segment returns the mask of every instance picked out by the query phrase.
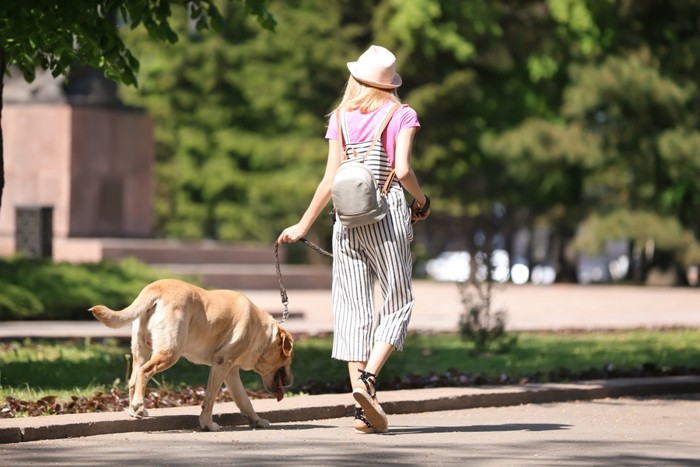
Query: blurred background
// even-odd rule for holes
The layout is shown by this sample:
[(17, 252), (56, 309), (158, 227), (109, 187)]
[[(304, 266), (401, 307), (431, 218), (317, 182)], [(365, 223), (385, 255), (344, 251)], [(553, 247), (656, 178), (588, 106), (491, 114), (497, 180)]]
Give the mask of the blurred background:
[[(284, 227), (300, 219), (324, 170), (328, 143), (323, 139), (328, 115), (338, 101), (348, 74), (346, 65), (374, 43), (394, 51), (403, 80), (399, 97), (417, 110), (422, 126), (415, 140), (412, 163), (433, 206), (431, 219), (415, 226), (416, 276), (450, 281), (487, 278), (516, 284), (609, 283), (697, 286), (700, 261), (700, 93), (700, 1), (600, 0), (300, 0), (261, 2), (277, 22), (272, 32), (241, 2), (215, 1), (224, 24), (218, 32), (201, 26), (197, 10), (173, 7), (170, 25), (179, 38), (171, 44), (121, 16), (113, 16), (121, 39), (141, 64), (134, 73), (138, 86), (90, 67), (75, 66), (58, 78), (39, 68), (31, 81), (14, 67), (5, 78), (3, 116), (5, 185), (0, 216), (0, 253), (10, 256), (50, 223), (51, 255), (57, 260), (90, 261), (131, 256), (184, 273), (200, 274), (212, 285), (231, 284), (233, 275), (213, 263), (247, 264), (244, 277), (264, 288), (270, 285), (270, 246)], [(312, 266), (299, 272), (301, 287), (328, 287), (328, 261), (301, 245), (287, 250), (283, 261)], [(330, 221), (320, 217), (308, 238), (329, 249)]]
[[(75, 411), (77, 393), (89, 411), (113, 398), (115, 411), (126, 406), (129, 327), (109, 330), (85, 311), (94, 304), (125, 308), (146, 284), (162, 277), (179, 277), (206, 287), (242, 290), (257, 305), (278, 319), (284, 314), (272, 245), (283, 228), (300, 220), (324, 171), (328, 148), (324, 137), (328, 115), (338, 103), (349, 74), (346, 65), (374, 43), (394, 51), (403, 82), (398, 95), (417, 111), (422, 127), (415, 139), (411, 163), (432, 203), (431, 218), (414, 226), (415, 301), (407, 351), (392, 358), (382, 376), (396, 388), (564, 381), (596, 378), (698, 374), (700, 230), (700, 0), (73, 0), (26, 1), (0, 3), (0, 123), (0, 400), (0, 417)], [(283, 326), (295, 335), (295, 393), (347, 392), (347, 369), (328, 358), (332, 344), (331, 260), (299, 243), (279, 248), (281, 273), (289, 293), (290, 316)], [(198, 403), (188, 385), (206, 382), (206, 367), (183, 363), (158, 382), (150, 404)], [(308, 234), (309, 240), (330, 250), (331, 217), (323, 215)], [(246, 387), (260, 388), (258, 379), (249, 373)]]

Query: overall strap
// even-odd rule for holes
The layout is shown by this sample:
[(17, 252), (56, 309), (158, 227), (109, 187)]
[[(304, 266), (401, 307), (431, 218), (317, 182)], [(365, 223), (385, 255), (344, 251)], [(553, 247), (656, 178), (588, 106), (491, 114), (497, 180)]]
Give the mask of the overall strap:
[[(367, 152), (366, 157), (369, 153), (376, 142), (381, 136), (391, 120), (396, 111), (399, 109), (400, 105), (399, 103), (395, 103), (392, 107), (389, 112), (370, 147)], [(390, 186), (395, 175), (395, 169), (392, 164), (392, 170), (386, 178), (385, 182), (382, 188), (381, 193), (385, 195), (387, 194)]]
[[(339, 139), (342, 159), (345, 160), (347, 157), (345, 150), (344, 140), (349, 142), (349, 131), (347, 127), (347, 123), (343, 109), (338, 109), (337, 116), (337, 132)], [(386, 128), (393, 117), (393, 116), (400, 106), (400, 103), (394, 103), (390, 109), (379, 127), (371, 144), (365, 153), (363, 160), (364, 161), (371, 152), (372, 149), (380, 138)], [(354, 149), (355, 157), (359, 157), (357, 153)], [(393, 171), (390, 177), (393, 177)]]
[(363, 161), (369, 155), (372, 149), (380, 138), (386, 128), (393, 117), (393, 116), (400, 106), (401, 105), (397, 103), (392, 106), (378, 130), (370, 146), (364, 156)]
[[(344, 109), (338, 109), (337, 122), (338, 120), (338, 134), (340, 138), (341, 154), (342, 160), (347, 160), (347, 155), (345, 149), (344, 140), (350, 143), (349, 130), (347, 124), (346, 115)], [(356, 158), (359, 157), (354, 147), (352, 148)]]
[(343, 115), (343, 111), (339, 108), (336, 113), (337, 127), (337, 133), (340, 146), (341, 155), (341, 159), (344, 160), (347, 158), (345, 151), (344, 136), (344, 129), (345, 131), (344, 125), (341, 124), (341, 119)]

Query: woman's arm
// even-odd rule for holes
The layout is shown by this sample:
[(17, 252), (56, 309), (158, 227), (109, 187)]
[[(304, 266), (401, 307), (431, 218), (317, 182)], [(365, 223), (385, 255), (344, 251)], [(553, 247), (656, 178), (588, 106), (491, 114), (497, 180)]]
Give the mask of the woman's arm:
[(412, 204), (412, 218), (414, 221), (426, 219), (430, 212), (430, 207), (423, 212), (421, 208), (426, 205), (427, 199), (421, 188), (416, 176), (410, 165), (410, 157), (413, 139), (417, 130), (415, 127), (402, 129), (398, 134), (395, 152), (395, 173), (405, 190), (409, 192), (415, 199), (415, 204)]
[(340, 163), (340, 155), (339, 142), (336, 140), (329, 140), (329, 148), (327, 162), (325, 172), (307, 209), (298, 223), (287, 228), (279, 235), (277, 243), (290, 243), (295, 242), (305, 236), (315, 221), (330, 201), (331, 197), (331, 186)]

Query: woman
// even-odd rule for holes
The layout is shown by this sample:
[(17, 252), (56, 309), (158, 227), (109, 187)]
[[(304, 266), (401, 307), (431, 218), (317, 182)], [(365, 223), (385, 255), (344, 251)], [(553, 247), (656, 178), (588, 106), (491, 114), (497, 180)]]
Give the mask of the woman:
[[(285, 229), (278, 238), (279, 243), (296, 241), (305, 236), (313, 223), (331, 199), (331, 187), (337, 170), (344, 158), (352, 156), (353, 148), (364, 147), (377, 136), (385, 119), (391, 118), (378, 143), (379, 150), (367, 155), (366, 164), (373, 170), (378, 186), (383, 187), (393, 167), (396, 175), (388, 186), (386, 198), (388, 213), (384, 218), (368, 225), (347, 228), (336, 220), (333, 233), (333, 309), (335, 322), (332, 358), (347, 361), (355, 401), (355, 431), (361, 433), (387, 432), (389, 423), (376, 397), (376, 378), (393, 350), (402, 350), (414, 302), (411, 278), (412, 264), (410, 244), (413, 238), (412, 224), (427, 218), (430, 213), (430, 201), (423, 192), (410, 165), (410, 155), (413, 138), (420, 125), (415, 111), (407, 105), (401, 105), (396, 90), (401, 84), (401, 78), (395, 70), (395, 56), (387, 49), (373, 45), (354, 62), (347, 63), (350, 74), (341, 103), (330, 116), (326, 139), (330, 142), (325, 174), (300, 222)], [(374, 307), (374, 284), (378, 280), (381, 287), (383, 301), (375, 326)], [(409, 209), (403, 189), (413, 196), (413, 201)]]

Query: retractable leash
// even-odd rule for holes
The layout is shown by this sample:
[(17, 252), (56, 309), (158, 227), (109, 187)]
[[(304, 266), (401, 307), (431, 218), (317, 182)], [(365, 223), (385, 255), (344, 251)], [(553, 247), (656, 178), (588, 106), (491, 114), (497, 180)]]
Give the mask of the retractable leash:
[[(279, 244), (277, 241), (274, 245), (274, 249), (275, 267), (280, 291), (281, 299), (283, 306), (283, 313), (281, 321), (277, 322), (282, 325), (287, 319), (289, 315), (288, 302), (288, 298), (286, 290), (283, 284), (279, 259), (278, 248), (279, 250)], [(334, 256), (329, 252), (309, 241), (305, 238), (301, 238), (300, 241), (316, 251), (324, 255), (332, 258)]]

